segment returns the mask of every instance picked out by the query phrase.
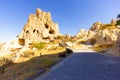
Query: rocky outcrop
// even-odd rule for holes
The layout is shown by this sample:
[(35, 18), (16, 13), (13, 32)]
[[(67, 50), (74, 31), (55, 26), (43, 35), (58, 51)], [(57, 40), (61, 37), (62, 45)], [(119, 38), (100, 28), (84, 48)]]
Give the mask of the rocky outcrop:
[(90, 29), (92, 31), (97, 31), (101, 30), (104, 25), (104, 24), (101, 23), (101, 22), (98, 22), (94, 23)]
[(117, 40), (113, 48), (106, 53), (111, 54), (115, 55), (120, 56), (120, 32), (117, 38)]
[(85, 40), (83, 41), (88, 41), (90, 39), (94, 37), (95, 34), (96, 33), (90, 30), (86, 30), (82, 29), (76, 34), (75, 38), (77, 42), (78, 41), (79, 42)]
[(29, 49), (29, 44), (33, 43), (32, 42), (49, 41), (59, 36), (59, 35), (61, 36), (60, 32), (59, 34), (58, 24), (53, 22), (51, 16), (52, 15), (48, 12), (45, 12), (37, 8), (36, 11), (36, 13), (35, 14), (31, 14), (29, 15), (27, 23), (25, 24), (23, 29), (20, 35), (16, 36), (18, 37), (14, 39), (3, 45), (0, 45), (0, 56), (3, 56), (9, 54), (16, 54), (16, 58), (17, 57), (21, 56), (23, 52)]
[(105, 30), (100, 30), (96, 32), (95, 37), (97, 39), (97, 43), (100, 44), (104, 44), (108, 42), (108, 43), (111, 42), (115, 42), (117, 39), (117, 37), (120, 31), (119, 29), (103, 29)]
[(40, 41), (48, 39), (53, 39), (59, 35), (60, 35), (58, 27), (58, 24), (53, 22), (51, 16), (52, 15), (48, 12), (45, 12), (41, 10), (38, 8), (37, 7), (36, 12), (35, 14), (31, 14), (29, 15), (27, 23), (25, 24), (23, 29), (21, 33), (18, 37), (23, 39), (28, 40), (31, 42), (38, 41)]
[(75, 37), (77, 40), (75, 41), (81, 42), (79, 41), (83, 41), (83, 43), (86, 43), (86, 40), (88, 44), (89, 42), (93, 44), (95, 43), (100, 44), (112, 43), (116, 42), (118, 35), (120, 31), (120, 29), (117, 27), (116, 27), (115, 23), (116, 25), (116, 20), (112, 19), (110, 23), (108, 24), (103, 24), (100, 22), (98, 22), (94, 23), (90, 29), (90, 30), (85, 31), (84, 29), (80, 30), (81, 31), (77, 33)]

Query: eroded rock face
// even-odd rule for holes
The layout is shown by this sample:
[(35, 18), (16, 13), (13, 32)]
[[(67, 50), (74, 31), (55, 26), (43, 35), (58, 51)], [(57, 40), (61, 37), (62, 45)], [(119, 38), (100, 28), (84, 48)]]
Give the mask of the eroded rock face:
[(24, 26), (24, 27), (21, 33), (18, 37), (23, 39), (28, 40), (32, 42), (37, 41), (41, 41), (45, 39), (53, 39), (53, 38), (58, 36), (60, 33), (59, 34), (58, 24), (53, 22), (51, 16), (52, 15), (48, 12), (41, 11), (38, 7), (36, 10), (36, 13), (34, 14), (30, 14), (27, 22)]
[(117, 40), (113, 48), (106, 53), (110, 54), (113, 54), (119, 56), (120, 56), (120, 32), (117, 38)]
[(96, 31), (101, 30), (104, 25), (104, 24), (101, 23), (101, 22), (98, 22), (94, 23), (90, 29), (92, 31)]
[(81, 32), (77, 32), (79, 33), (75, 35), (77, 36), (75, 36), (79, 42), (81, 40), (82, 41), (83, 40), (89, 42), (95, 43), (99, 44), (112, 43), (116, 42), (118, 35), (120, 31), (120, 30), (116, 25), (115, 26), (116, 22), (113, 18), (109, 24), (103, 24), (100, 22), (98, 22), (94, 23), (90, 29), (91, 30), (86, 31), (83, 29), (79, 31)]
[(103, 30), (98, 30), (100, 31), (96, 32), (95, 37), (97, 40), (98, 45), (99, 44), (103, 44), (109, 42), (114, 42), (118, 39), (117, 38), (120, 31), (119, 29), (105, 29)]
[(95, 34), (96, 33), (90, 30), (86, 30), (82, 29), (76, 34), (75, 38), (79, 41), (85, 40), (86, 41), (94, 37)]

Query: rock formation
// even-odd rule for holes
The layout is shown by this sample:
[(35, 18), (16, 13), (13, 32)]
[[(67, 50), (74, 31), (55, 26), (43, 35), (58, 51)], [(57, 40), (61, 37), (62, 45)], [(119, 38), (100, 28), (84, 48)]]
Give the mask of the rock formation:
[(113, 48), (106, 53), (110, 54), (113, 54), (119, 56), (120, 56), (120, 33), (117, 38), (117, 40)]
[(96, 33), (90, 30), (86, 30), (82, 29), (76, 34), (75, 38), (77, 42), (78, 41), (79, 42), (85, 40), (83, 41), (88, 41), (90, 39), (94, 37), (95, 34)]
[(101, 30), (104, 25), (104, 24), (101, 23), (101, 22), (98, 22), (94, 23), (90, 29), (92, 31), (96, 31)]
[(120, 31), (120, 29), (114, 24), (116, 24), (116, 20), (112, 19), (110, 23), (108, 24), (102, 24), (101, 22), (97, 22), (93, 24), (91, 28), (88, 30), (87, 31), (83, 29), (78, 32), (75, 37), (75, 38), (77, 42), (88, 43), (86, 44), (90, 43), (95, 44), (93, 43), (102, 44), (107, 44), (116, 42), (118, 35)]
[(58, 27), (58, 24), (53, 22), (51, 16), (52, 15), (48, 12), (45, 12), (41, 10), (38, 8), (37, 7), (36, 12), (35, 14), (30, 14), (27, 22), (24, 26), (24, 27), (21, 33), (18, 37), (23, 39), (28, 40), (31, 42), (37, 41), (41, 41), (47, 39), (53, 39), (59, 35), (60, 35)]
[(0, 56), (8, 54), (12, 54), (15, 53), (17, 58), (18, 57), (26, 50), (29, 49), (29, 43), (35, 42), (46, 41), (46, 42), (55, 38), (62, 35), (59, 33), (58, 24), (53, 22), (51, 16), (52, 15), (48, 12), (41, 11), (41, 10), (37, 8), (36, 11), (36, 13), (35, 14), (31, 14), (29, 15), (27, 23), (25, 24), (23, 29), (20, 35), (16, 36), (18, 37), (9, 42), (3, 45), (0, 45)]
[(96, 32), (95, 37), (97, 39), (97, 43), (99, 44), (103, 43), (102, 44), (108, 43), (107, 42), (109, 43), (110, 42), (115, 42), (117, 39), (118, 33), (119, 35), (120, 30), (116, 28), (117, 29), (108, 29), (100, 30)]

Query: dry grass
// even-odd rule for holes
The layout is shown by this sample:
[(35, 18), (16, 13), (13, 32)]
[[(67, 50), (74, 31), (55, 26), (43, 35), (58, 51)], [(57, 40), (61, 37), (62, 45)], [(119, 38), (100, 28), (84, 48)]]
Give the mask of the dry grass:
[[(61, 59), (61, 58), (58, 57), (58, 53), (65, 51), (65, 49), (61, 47), (57, 47), (55, 48), (51, 48), (48, 50), (42, 49), (41, 51), (37, 50), (33, 50), (31, 49), (24, 52), (23, 54), (16, 63), (14, 63), (5, 69), (5, 73), (3, 74), (0, 73), (0, 79), (3, 80), (24, 80), (29, 77), (33, 76), (34, 74), (39, 72), (41, 70), (49, 70), (50, 67)], [(6, 58), (9, 58), (11, 59), (16, 56), (13, 54), (10, 55), (6, 56)], [(40, 56), (40, 53), (42, 53), (42, 56)], [(49, 43), (48, 45), (52, 44), (53, 43)]]

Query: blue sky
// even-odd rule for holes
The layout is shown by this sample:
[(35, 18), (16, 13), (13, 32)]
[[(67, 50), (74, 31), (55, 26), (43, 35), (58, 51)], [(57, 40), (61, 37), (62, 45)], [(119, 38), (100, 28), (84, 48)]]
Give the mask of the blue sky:
[(83, 28), (85, 29), (89, 29), (93, 23), (99, 21), (103, 23), (109, 23), (113, 17), (115, 20), (117, 16), (120, 12), (120, 0), (0, 0), (0, 42), (4, 41), (8, 41), (14, 39), (21, 31), (27, 21), (29, 14), (34, 14), (37, 7), (47, 12), (51, 12), (52, 17), (53, 21), (58, 23), (59, 25), (60, 32), (63, 34), (67, 34), (74, 35), (81, 29)]

